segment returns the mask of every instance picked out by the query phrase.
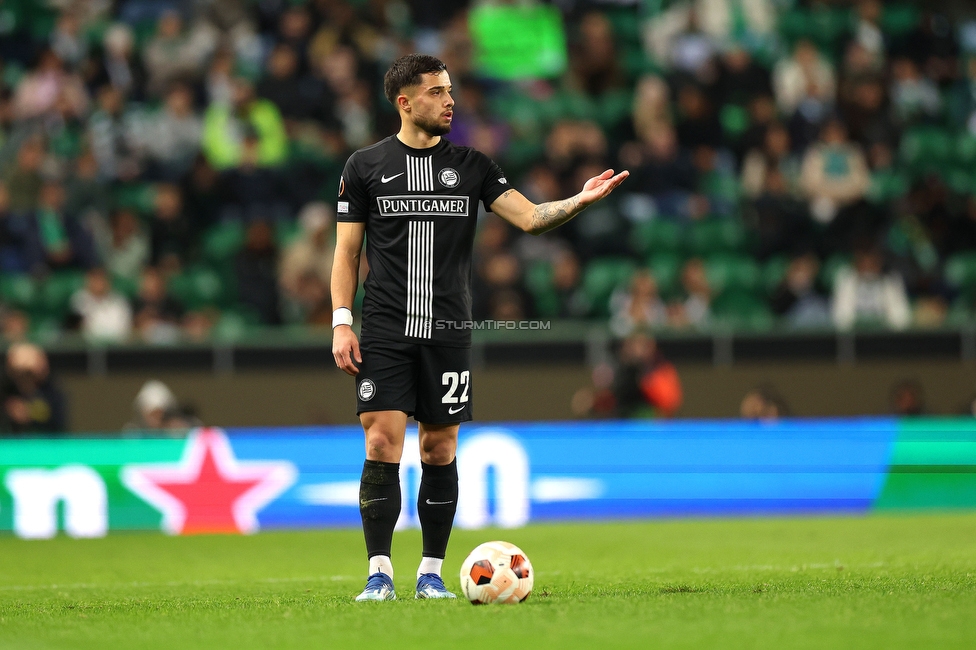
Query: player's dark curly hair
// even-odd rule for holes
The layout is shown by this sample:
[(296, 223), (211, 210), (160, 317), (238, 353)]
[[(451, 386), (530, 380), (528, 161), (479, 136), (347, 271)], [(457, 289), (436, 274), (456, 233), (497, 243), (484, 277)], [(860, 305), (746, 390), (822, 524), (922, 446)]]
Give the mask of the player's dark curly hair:
[(436, 73), (446, 70), (446, 63), (433, 56), (424, 54), (414, 53), (400, 57), (393, 62), (384, 77), (384, 92), (390, 103), (396, 106), (396, 99), (403, 88), (419, 84), (423, 74)]

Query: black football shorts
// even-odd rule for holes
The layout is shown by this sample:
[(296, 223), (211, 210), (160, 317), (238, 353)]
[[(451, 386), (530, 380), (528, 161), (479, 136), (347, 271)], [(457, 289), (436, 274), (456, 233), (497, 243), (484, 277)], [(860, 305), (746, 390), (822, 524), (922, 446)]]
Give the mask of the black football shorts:
[(396, 410), (405, 412), (419, 422), (427, 424), (444, 424), (464, 422), (472, 420), (471, 361), (471, 348), (452, 347), (409, 343), (371, 341), (361, 345), (362, 362), (355, 380), (357, 396), (357, 414), (373, 411)]

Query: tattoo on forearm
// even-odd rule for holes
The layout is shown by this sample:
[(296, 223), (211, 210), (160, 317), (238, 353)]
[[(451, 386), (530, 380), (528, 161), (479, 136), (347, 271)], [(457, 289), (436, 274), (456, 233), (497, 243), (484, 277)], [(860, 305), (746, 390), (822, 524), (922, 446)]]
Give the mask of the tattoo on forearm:
[(509, 197), (515, 190), (513, 189), (511, 189), (507, 191), (499, 198), (504, 198), (502, 199)]
[(559, 226), (568, 221), (582, 211), (579, 197), (574, 196), (568, 199), (544, 203), (536, 206), (533, 213), (530, 231), (538, 233), (545, 232)]

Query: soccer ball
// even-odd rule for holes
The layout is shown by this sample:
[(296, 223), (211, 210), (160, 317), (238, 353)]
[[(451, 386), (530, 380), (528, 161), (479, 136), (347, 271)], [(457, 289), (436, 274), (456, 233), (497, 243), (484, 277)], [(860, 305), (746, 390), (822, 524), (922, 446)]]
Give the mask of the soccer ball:
[(471, 552), (461, 566), (460, 579), (462, 590), (472, 604), (504, 603), (512, 604), (524, 601), (530, 594), (534, 580), (534, 571), (526, 554), (516, 546), (502, 541), (494, 541), (481, 544)]

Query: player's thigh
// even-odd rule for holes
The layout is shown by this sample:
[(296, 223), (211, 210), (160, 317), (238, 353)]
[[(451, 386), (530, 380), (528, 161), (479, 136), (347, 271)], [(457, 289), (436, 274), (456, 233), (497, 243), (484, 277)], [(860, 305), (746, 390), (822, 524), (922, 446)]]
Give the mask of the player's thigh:
[(419, 422), (432, 425), (458, 423), (471, 420), (473, 399), (471, 375), (471, 348), (458, 348), (442, 346), (422, 346), (415, 419)]
[(417, 395), (417, 376), (420, 362), (416, 345), (381, 345), (370, 344), (361, 346), (362, 361), (356, 380), (357, 414), (361, 416), (365, 413), (381, 411), (400, 411), (408, 415), (413, 415), (416, 409)]

